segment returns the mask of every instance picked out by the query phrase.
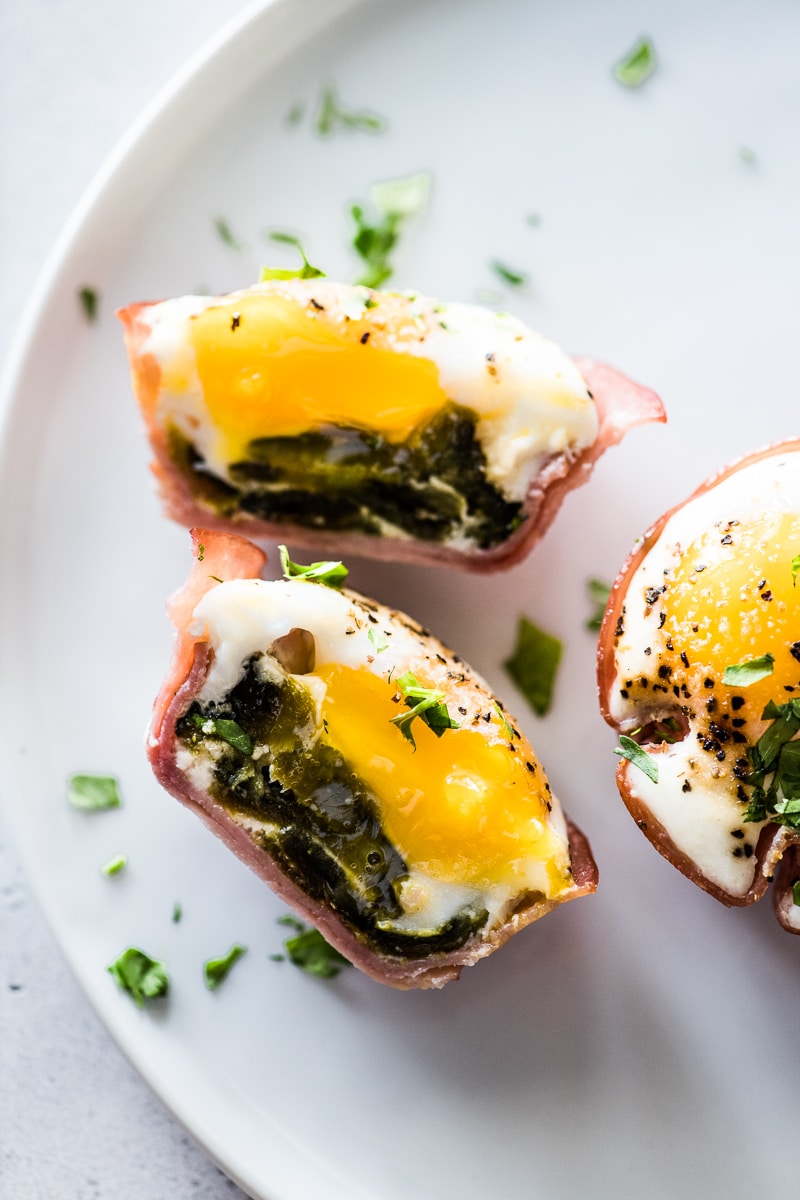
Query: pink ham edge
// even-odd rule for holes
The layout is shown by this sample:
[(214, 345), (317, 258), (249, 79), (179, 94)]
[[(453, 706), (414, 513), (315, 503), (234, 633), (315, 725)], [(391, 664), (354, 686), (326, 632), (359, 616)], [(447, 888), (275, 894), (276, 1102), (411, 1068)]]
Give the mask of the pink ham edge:
[(560, 453), (547, 462), (531, 484), (526, 499), (527, 520), (503, 545), (487, 550), (461, 551), (435, 544), (335, 531), (326, 531), (264, 521), (245, 514), (227, 520), (198, 504), (189, 484), (171, 460), (165, 435), (153, 416), (161, 370), (153, 357), (139, 352), (150, 331), (145, 319), (150, 303), (132, 305), (117, 312), (125, 328), (125, 340), (133, 372), (135, 390), (143, 412), (154, 457), (151, 466), (166, 513), (174, 521), (189, 528), (198, 525), (261, 540), (279, 540), (314, 549), (333, 558), (356, 556), (386, 561), (454, 567), (477, 573), (487, 573), (510, 568), (526, 557), (548, 529), (568, 492), (588, 481), (595, 463), (608, 448), (619, 443), (629, 430), (641, 424), (666, 422), (664, 407), (657, 394), (609, 366), (584, 357), (574, 359), (594, 399), (598, 416), (598, 433), (594, 443), (575, 457)]
[[(267, 556), (246, 540), (233, 534), (193, 529), (192, 540), (195, 559), (188, 580), (171, 599), (167, 608), (176, 628), (176, 649), (169, 671), (156, 700), (148, 740), (148, 757), (157, 779), (170, 794), (196, 813), (215, 834), (287, 904), (322, 932), (326, 939), (366, 974), (377, 981), (400, 989), (438, 988), (459, 977), (461, 970), (496, 950), (515, 933), (568, 900), (595, 892), (599, 875), (587, 840), (577, 827), (567, 822), (574, 885), (554, 901), (522, 903), (506, 922), (485, 939), (465, 949), (412, 962), (376, 954), (363, 945), (327, 908), (311, 898), (283, 873), (266, 851), (259, 849), (219, 803), (192, 785), (176, 764), (175, 724), (201, 689), (213, 657), (204, 632), (191, 629), (192, 614), (197, 603), (216, 583), (212, 575), (224, 580), (259, 577)], [(201, 544), (204, 550), (202, 562), (198, 558)]]

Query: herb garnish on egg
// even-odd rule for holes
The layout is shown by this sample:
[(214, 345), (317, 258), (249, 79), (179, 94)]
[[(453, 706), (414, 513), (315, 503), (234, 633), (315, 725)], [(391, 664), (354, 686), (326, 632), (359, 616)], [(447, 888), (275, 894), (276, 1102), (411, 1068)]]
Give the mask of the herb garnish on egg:
[(415, 718), (422, 720), (434, 733), (437, 737), (441, 737), (447, 729), (459, 729), (459, 723), (453, 720), (448, 711), (443, 691), (423, 687), (410, 671), (397, 678), (396, 685), (410, 711), (391, 718), (391, 723), (396, 724), (405, 738), (416, 748), (412, 725)]
[(286, 545), (280, 545), (279, 550), (283, 574), (286, 579), (300, 578), (335, 588), (341, 588), (349, 573), (348, 568), (340, 561), (325, 560), (304, 565), (293, 562), (289, 557)]

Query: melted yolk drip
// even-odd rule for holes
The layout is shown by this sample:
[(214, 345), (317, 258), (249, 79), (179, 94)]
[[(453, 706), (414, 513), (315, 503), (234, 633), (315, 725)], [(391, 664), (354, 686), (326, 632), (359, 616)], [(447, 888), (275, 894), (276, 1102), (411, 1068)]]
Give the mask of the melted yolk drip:
[(255, 294), (209, 307), (190, 319), (191, 342), (209, 416), (222, 438), (221, 453), (229, 462), (248, 458), (248, 443), (257, 438), (295, 436), (330, 424), (374, 431), (393, 442), (405, 440), (415, 428), (433, 416), (447, 401), (434, 361), (363, 342), (356, 324), (348, 337), (346, 320), (339, 329), (315, 317), (313, 311), (284, 296)]
[[(714, 698), (739, 721), (758, 721), (769, 699), (781, 704), (791, 696), (786, 687), (800, 689), (800, 663), (792, 652), (800, 650), (800, 577), (795, 587), (792, 576), (792, 560), (800, 551), (800, 515), (770, 512), (741, 524), (733, 522), (708, 531), (685, 550), (677, 567), (669, 572), (664, 600), (664, 634), (675, 650), (672, 654), (661, 652), (658, 660), (670, 668), (669, 686), (685, 684), (694, 701)], [(722, 679), (726, 667), (770, 653), (774, 659), (772, 674), (746, 687), (724, 685)], [(689, 661), (688, 669), (679, 656), (682, 650)], [(730, 701), (739, 696), (732, 708)]]
[[(393, 701), (395, 687), (369, 671), (332, 665), (317, 672), (328, 686), (323, 708), (328, 738), (378, 798), (385, 833), (410, 865), (439, 880), (484, 888), (503, 884), (521, 892), (526, 887), (526, 862), (544, 863), (552, 897), (570, 883), (568, 851), (548, 823), (546, 779), (527, 742), (519, 740), (513, 754), (499, 722), (492, 741), (472, 728), (447, 730), (440, 739), (417, 717), (413, 726), (417, 751), (390, 720), (404, 710)], [(526, 758), (536, 767), (533, 774), (525, 767)]]

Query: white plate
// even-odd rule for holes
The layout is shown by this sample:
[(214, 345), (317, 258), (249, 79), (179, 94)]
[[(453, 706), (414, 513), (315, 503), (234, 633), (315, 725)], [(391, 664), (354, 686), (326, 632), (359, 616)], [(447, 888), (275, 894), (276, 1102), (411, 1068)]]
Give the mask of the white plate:
[[(784, 1182), (787, 1117), (796, 1110), (796, 1072), (786, 1050), (796, 1032), (797, 942), (777, 929), (767, 905), (729, 913), (681, 879), (642, 839), (615, 796), (611, 737), (596, 712), (585, 578), (614, 575), (635, 535), (734, 454), (797, 431), (796, 358), (800, 83), (795, 67), (800, 10), (777, 0), (753, 6), (495, 0), (357, 4), (350, 0), (296, 0), (249, 13), (172, 89), (126, 142), (63, 239), (11, 370), (1, 482), (4, 801), (44, 909), (92, 1003), (149, 1083), (230, 1175), (256, 1198), (536, 1200), (589, 1191), (600, 1198), (771, 1194)], [(516, 705), (566, 807), (590, 834), (601, 869), (601, 893), (560, 911), (440, 993), (395, 994), (350, 971), (328, 984), (268, 959), (281, 946), (280, 905), (218, 842), (154, 785), (143, 758), (141, 734), (170, 649), (163, 599), (186, 572), (187, 536), (160, 518), (112, 307), (135, 299), (244, 285), (269, 253), (261, 230), (291, 227), (333, 277), (353, 277), (346, 208), (376, 180), (427, 167), (435, 176), (430, 212), (407, 231), (397, 258), (397, 283), (458, 300), (497, 284), (487, 264), (495, 257), (530, 272), (532, 283), (505, 302), (572, 350), (607, 359), (662, 392), (671, 424), (634, 432), (599, 465), (591, 485), (570, 497), (544, 544), (514, 573), (485, 580), (354, 562), (354, 585), (410, 610), (464, 654)], [(521, 611), (566, 640), (554, 712), (537, 722), (500, 668)], [(337, 82), (343, 100), (387, 115), (387, 134), (345, 133), (323, 141), (283, 119), (298, 99), (312, 106), (325, 79)], [(138, 1012), (103, 969), (130, 942), (168, 960), (174, 985), (169, 1002)], [(63, 780), (74, 770), (112, 771), (123, 780), (124, 809), (88, 817), (66, 806)], [(658, 46), (659, 72), (638, 92), (620, 88), (609, 69), (645, 27)], [(239, 939), (251, 949), (217, 994), (204, 990), (200, 964)], [(74, 294), (87, 281), (103, 293), (100, 323), (84, 324)], [(213, 231), (219, 215), (251, 249), (238, 256)], [(119, 850), (130, 856), (126, 872), (106, 881), (97, 866)], [(171, 923), (173, 900), (182, 901), (184, 921)]]

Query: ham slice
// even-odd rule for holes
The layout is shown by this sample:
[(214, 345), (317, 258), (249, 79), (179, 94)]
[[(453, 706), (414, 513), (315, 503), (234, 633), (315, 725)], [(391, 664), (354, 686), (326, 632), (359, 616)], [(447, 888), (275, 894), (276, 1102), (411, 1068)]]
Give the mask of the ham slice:
[[(771, 820), (752, 822), (743, 819), (752, 795), (753, 747), (771, 723), (763, 714), (765, 698), (748, 713), (751, 683), (736, 684), (709, 677), (693, 682), (681, 673), (680, 657), (686, 665), (707, 663), (708, 639), (697, 649), (674, 633), (675, 616), (659, 606), (671, 587), (680, 587), (678, 605), (687, 603), (686, 594), (706, 595), (716, 639), (723, 639), (734, 620), (727, 591), (715, 592), (711, 572), (719, 561), (735, 586), (735, 606), (756, 623), (744, 644), (726, 646), (727, 666), (758, 657), (759, 650), (772, 653), (776, 675), (766, 675), (769, 700), (783, 705), (798, 691), (794, 650), (786, 661), (788, 645), (797, 634), (789, 621), (785, 630), (779, 623), (794, 597), (790, 573), (793, 549), (781, 550), (776, 569), (769, 568), (769, 534), (758, 534), (763, 513), (771, 530), (782, 512), (790, 516), (800, 495), (800, 439), (789, 439), (741, 457), (705, 481), (687, 500), (668, 511), (638, 540), (614, 583), (599, 637), (596, 671), (602, 716), (617, 732), (632, 734), (646, 750), (659, 774), (655, 787), (638, 766), (622, 757), (617, 766), (617, 786), (627, 809), (655, 848), (689, 879), (727, 906), (746, 906), (760, 899), (774, 880), (772, 892), (776, 916), (787, 932), (800, 933), (800, 906), (794, 902), (794, 886), (800, 879), (800, 832)], [(636, 620), (641, 620), (648, 659), (627, 659)], [(741, 870), (739, 877), (715, 869), (726, 855), (735, 855)], [(694, 573), (673, 584), (685, 551), (691, 557)], [(697, 544), (710, 548), (708, 566), (693, 545), (710, 528), (715, 536)], [(649, 675), (649, 691), (634, 694), (640, 669)], [(658, 741), (666, 718), (673, 721), (668, 741)], [(699, 765), (710, 772), (712, 782), (692, 774)], [(720, 840), (720, 827), (735, 839), (728, 844)], [(669, 658), (660, 638), (663, 626)], [(680, 754), (680, 772), (671, 766)], [(760, 470), (760, 482), (748, 482)], [(695, 615), (695, 634), (702, 623)], [(696, 824), (687, 834), (687, 820)], [(742, 559), (745, 553), (763, 556)]]
[[(325, 938), (358, 967), (377, 981), (399, 988), (440, 987), (459, 976), (462, 968), (491, 953), (522, 928), (568, 900), (595, 892), (598, 873), (587, 840), (576, 826), (566, 823), (571, 873), (565, 886), (548, 900), (542, 892), (522, 892), (500, 922), (487, 931), (480, 930), (456, 950), (428, 953), (417, 958), (394, 956), (371, 948), (366, 937), (340, 916), (332, 904), (310, 896), (282, 868), (270, 852), (254, 840), (245, 823), (238, 823), (233, 813), (193, 780), (177, 759), (183, 745), (176, 734), (176, 725), (199, 694), (215, 661), (207, 630), (193, 614), (200, 600), (219, 584), (213, 579), (257, 579), (264, 562), (263, 553), (240, 537), (210, 530), (194, 530), (192, 534), (195, 561), (187, 582), (170, 602), (169, 611), (177, 631), (174, 659), (155, 704), (148, 742), (148, 755), (155, 774), (165, 789), (197, 814), (280, 898), (321, 931)], [(458, 660), (460, 677), (487, 708), (486, 685)], [(386, 626), (390, 615), (401, 620), (401, 615), (369, 605)], [(402, 627), (417, 636), (424, 633), (411, 622)], [(299, 587), (328, 592), (323, 586), (308, 583)], [(438, 642), (429, 641), (430, 648), (445, 650)], [(405, 744), (398, 730), (398, 745)]]

